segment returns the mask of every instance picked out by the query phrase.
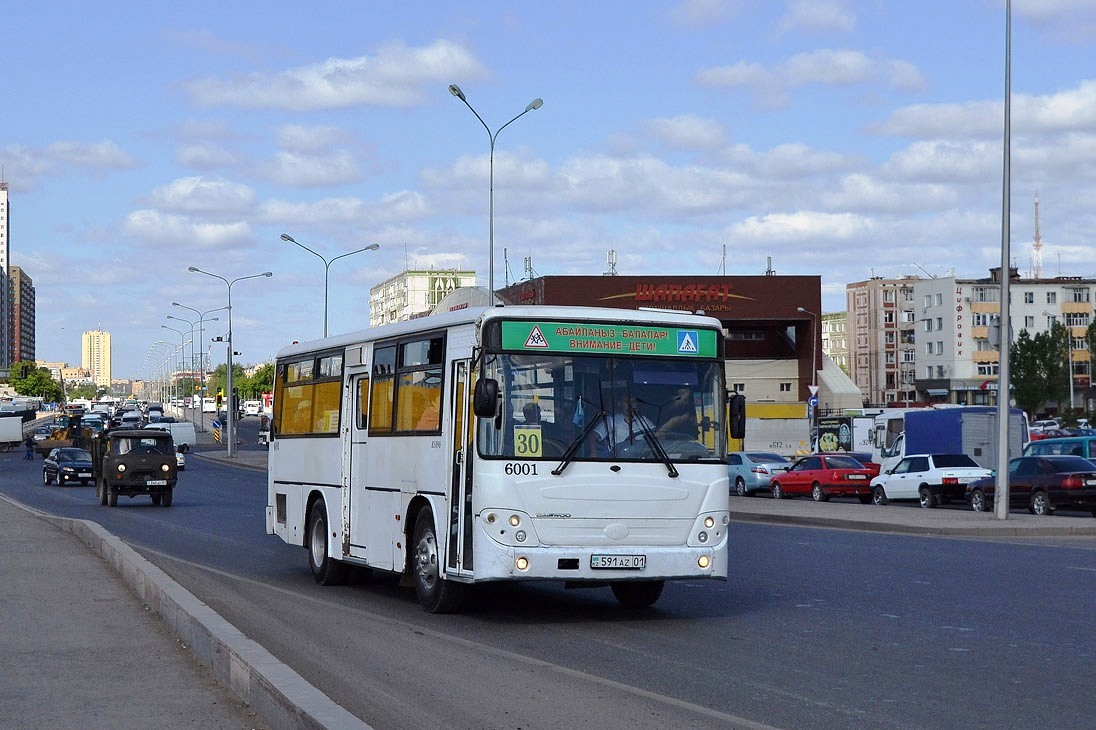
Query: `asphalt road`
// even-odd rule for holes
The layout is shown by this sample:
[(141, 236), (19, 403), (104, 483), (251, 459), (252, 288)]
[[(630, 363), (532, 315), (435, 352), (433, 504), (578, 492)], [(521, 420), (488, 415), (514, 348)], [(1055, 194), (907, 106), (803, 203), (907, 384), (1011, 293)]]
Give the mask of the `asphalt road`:
[(114, 532), (340, 704), (376, 728), (747, 727), (754, 723), (778, 727), (869, 728), (1090, 726), (1096, 706), (1088, 681), (1096, 651), (1092, 620), (1096, 581), (1096, 539), (978, 541), (734, 522), (730, 581), (670, 584), (654, 609), (635, 612), (620, 610), (607, 588), (567, 591), (556, 585), (486, 585), (471, 612), (451, 617), (422, 613), (412, 591), (385, 577), (331, 589), (313, 584), (303, 551), (264, 533), (265, 475), (191, 457), (170, 509), (152, 507), (147, 499), (123, 500), (115, 510), (97, 506), (92, 487), (42, 487), (39, 467), (8, 453), (0, 463), (0, 490), (53, 514), (96, 520)]

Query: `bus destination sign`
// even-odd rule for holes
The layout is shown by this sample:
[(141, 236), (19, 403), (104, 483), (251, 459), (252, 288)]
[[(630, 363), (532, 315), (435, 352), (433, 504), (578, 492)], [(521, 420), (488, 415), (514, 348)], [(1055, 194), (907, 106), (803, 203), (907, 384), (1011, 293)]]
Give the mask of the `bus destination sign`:
[(578, 323), (517, 321), (503, 321), (502, 325), (502, 347), (507, 350), (596, 353), (626, 355), (716, 357), (717, 352), (717, 332), (709, 329), (690, 329), (650, 325), (623, 325), (605, 322)]

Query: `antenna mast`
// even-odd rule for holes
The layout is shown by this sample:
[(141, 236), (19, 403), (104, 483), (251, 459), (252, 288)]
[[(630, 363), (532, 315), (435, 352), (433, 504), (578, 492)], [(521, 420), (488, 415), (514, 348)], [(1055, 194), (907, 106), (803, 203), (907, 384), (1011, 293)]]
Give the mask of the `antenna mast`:
[(1043, 275), (1042, 254), (1042, 242), (1039, 224), (1039, 205), (1038, 194), (1036, 191), (1034, 205), (1034, 229), (1033, 252), (1033, 278), (1037, 280), (1042, 279)]

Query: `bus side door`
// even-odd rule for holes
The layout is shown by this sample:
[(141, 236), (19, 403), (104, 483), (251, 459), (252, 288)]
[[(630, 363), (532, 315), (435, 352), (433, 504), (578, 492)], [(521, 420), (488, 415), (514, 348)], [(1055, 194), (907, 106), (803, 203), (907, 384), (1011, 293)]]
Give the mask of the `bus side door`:
[(393, 570), (395, 557), (399, 550), (395, 547), (402, 539), (396, 516), (400, 514), (401, 489), (397, 486), (370, 483), (370, 464), (376, 456), (371, 450), (378, 447), (383, 448), (382, 442), (371, 443), (368, 433), (368, 422), (370, 387), (369, 369), (367, 365), (359, 372), (350, 371), (346, 396), (352, 403), (343, 411), (351, 416), (345, 443), (348, 450), (344, 502), (349, 528), (349, 555), (367, 560), (370, 566), (382, 570)]

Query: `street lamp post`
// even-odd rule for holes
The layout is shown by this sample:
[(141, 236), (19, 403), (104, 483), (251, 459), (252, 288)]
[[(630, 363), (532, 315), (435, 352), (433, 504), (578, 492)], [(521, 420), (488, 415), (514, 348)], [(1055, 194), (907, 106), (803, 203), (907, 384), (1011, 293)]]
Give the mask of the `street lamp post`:
[(235, 456), (234, 432), (235, 420), (235, 406), (233, 394), (233, 356), (232, 323), (232, 308), (231, 297), (232, 285), (242, 280), (272, 276), (272, 272), (268, 272), (240, 277), (230, 280), (224, 277), (190, 266), (188, 272), (200, 273), (221, 280), (226, 284), (227, 292), (228, 325), (227, 340), (227, 361), (226, 383), (228, 402), (226, 410), (226, 426), (225, 430), (227, 449), (226, 455), (230, 458)]
[[(807, 314), (811, 317), (812, 358), (811, 367), (812, 378), (811, 387), (811, 396), (817, 399), (817, 346), (818, 342), (817, 325), (818, 315), (815, 313), (799, 305), (796, 311)], [(811, 432), (813, 438), (817, 423), (816, 412), (817, 406), (810, 407), (811, 421)]]
[(500, 127), (493, 133), (475, 109), (470, 105), (460, 87), (455, 84), (450, 84), (448, 88), (451, 94), (461, 100), (472, 112), (481, 123), (489, 135), (490, 148), (489, 165), (489, 289), (490, 304), (494, 304), (494, 252), (493, 229), (493, 157), (496, 138), (501, 131), (526, 113), (540, 108), (544, 102), (539, 97), (532, 100), (521, 113), (511, 119)]
[[(178, 333), (180, 337), (180, 362), (185, 364), (185, 337), (186, 333), (184, 331), (162, 324), (161, 327)], [(179, 377), (174, 377), (172, 385), (172, 391), (174, 391), (174, 397), (178, 397), (179, 393)], [(179, 369), (181, 370), (181, 365)]]
[(309, 252), (321, 259), (324, 263), (325, 267), (324, 290), (324, 318), (323, 335), (326, 339), (328, 335), (328, 296), (329, 274), (330, 265), (335, 261), (361, 252), (379, 249), (379, 244), (375, 243), (359, 249), (328, 259), (315, 251), (297, 241), (290, 234), (282, 233), (280, 237), (283, 240), (294, 244)]
[(172, 301), (172, 306), (188, 310), (196, 313), (199, 317), (195, 322), (198, 328), (198, 342), (201, 349), (194, 353), (197, 357), (199, 376), (201, 386), (198, 409), (199, 416), (195, 416), (193, 420), (197, 425), (199, 417), (201, 420), (200, 431), (205, 432), (203, 401), (206, 383), (206, 361), (204, 333), (204, 322), (219, 321), (218, 317), (206, 318), (209, 313), (226, 309), (226, 307), (220, 307), (202, 312), (197, 309)]

